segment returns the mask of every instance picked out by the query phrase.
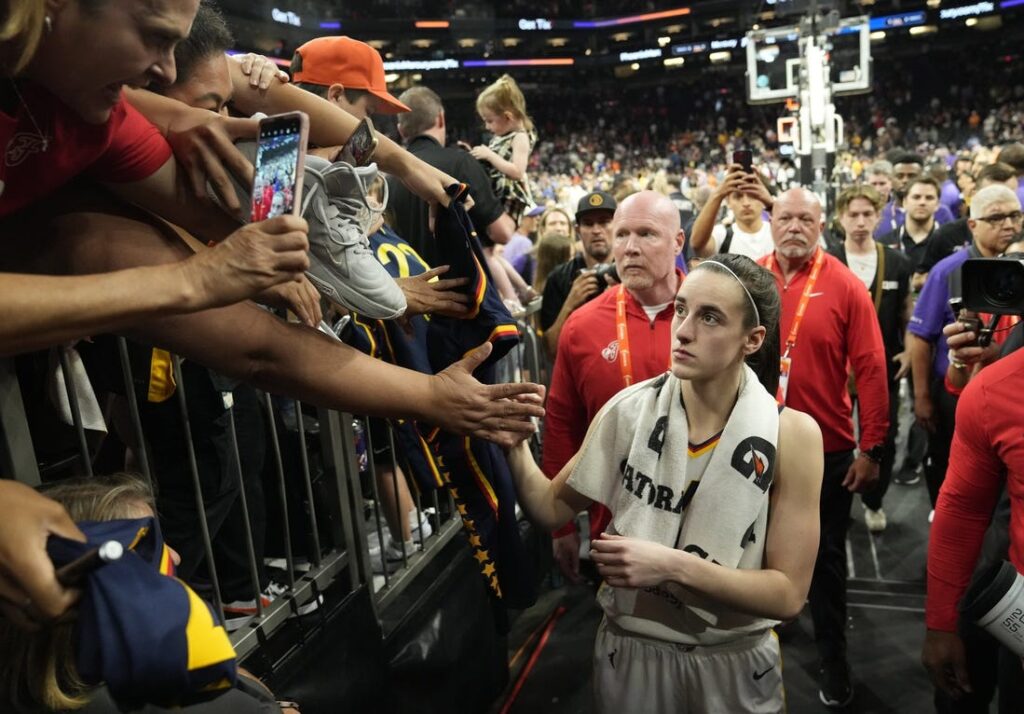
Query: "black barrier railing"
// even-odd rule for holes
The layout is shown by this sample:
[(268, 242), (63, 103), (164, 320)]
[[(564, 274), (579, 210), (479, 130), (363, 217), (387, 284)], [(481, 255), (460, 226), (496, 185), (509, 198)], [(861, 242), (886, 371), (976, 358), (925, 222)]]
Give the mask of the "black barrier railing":
[[(260, 559), (268, 562), (257, 546), (270, 534), (253, 532), (253, 518), (241, 453), (252, 445), (239, 442), (233, 391), (218, 392), (227, 418), (229, 473), (246, 526), (241, 549), (253, 601), (252, 616), (230, 635), (240, 659), (249, 655), (293, 617), (311, 609), (323, 615), (327, 607), (322, 595), (338, 583), (348, 591), (368, 586), (378, 618), (462, 528), (452, 495), (434, 490), (422, 494), (413, 484), (409, 462), (398, 448), (391, 423), (381, 419), (382, 432), (344, 413), (319, 408), (315, 419), (297, 402), (260, 395), (259, 404), (267, 424), (267, 442), (274, 496), (267, 508), (280, 511), (284, 580), (269, 596), (260, 585)], [(0, 466), (4, 475), (32, 485), (40, 484), (40, 472), (13, 359), (0, 359)], [(223, 612), (223, 591), (216, 547), (217, 535), (212, 532), (191, 426), (192, 418), (181, 361), (174, 356), (175, 395), (194, 502), (208, 581), (196, 586)], [(120, 434), (142, 475), (155, 492), (160, 489), (160, 463), (156, 465), (136, 396), (128, 343), (123, 337), (116, 340), (129, 423)], [(74, 470), (79, 475), (92, 476), (96, 439), (90, 439), (78, 398), (82, 371), (73, 370), (67, 347), (57, 350), (74, 436)], [(503, 372), (509, 379), (535, 378), (544, 372), (537, 337), (528, 321), (540, 304), (531, 304), (526, 314), (518, 316), (522, 344), (504, 359)], [(298, 458), (284, 459), (281, 436), (292, 428), (282, 418), (282, 405), (294, 413)], [(375, 458), (373, 431), (387, 442), (387, 458)], [(305, 553), (296, 554), (291, 543), (300, 528), (306, 537)], [(365, 457), (358, 452), (355, 424), (365, 432)], [(318, 421), (317, 449), (310, 438)], [(296, 522), (296, 507), (301, 500), (303, 517)], [(369, 495), (364, 499), (364, 477)], [(348, 571), (347, 582), (338, 582)]]

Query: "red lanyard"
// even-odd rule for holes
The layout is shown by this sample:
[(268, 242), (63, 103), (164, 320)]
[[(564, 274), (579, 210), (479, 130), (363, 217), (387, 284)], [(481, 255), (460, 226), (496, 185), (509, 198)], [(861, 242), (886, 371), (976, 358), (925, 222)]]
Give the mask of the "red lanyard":
[(616, 297), (616, 337), (618, 344), (618, 360), (625, 388), (633, 384), (633, 371), (626, 317), (626, 300), (624, 284), (619, 284)]
[[(818, 247), (810, 273), (808, 277), (788, 336), (785, 345), (785, 351), (782, 357), (787, 357), (796, 343), (796, 338), (809, 302), (810, 297), (824, 261), (824, 252)], [(768, 258), (766, 267), (773, 272), (775, 261), (773, 252)]]

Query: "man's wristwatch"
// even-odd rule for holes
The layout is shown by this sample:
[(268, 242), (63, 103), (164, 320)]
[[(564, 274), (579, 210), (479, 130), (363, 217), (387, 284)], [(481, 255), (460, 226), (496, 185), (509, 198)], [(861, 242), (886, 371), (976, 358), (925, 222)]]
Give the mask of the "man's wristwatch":
[(884, 444), (878, 444), (869, 449), (863, 450), (860, 453), (868, 459), (879, 465), (883, 457), (884, 448)]
[(967, 365), (966, 364), (955, 359), (953, 349), (949, 349), (947, 356), (950, 366), (958, 370), (962, 370), (966, 369)]

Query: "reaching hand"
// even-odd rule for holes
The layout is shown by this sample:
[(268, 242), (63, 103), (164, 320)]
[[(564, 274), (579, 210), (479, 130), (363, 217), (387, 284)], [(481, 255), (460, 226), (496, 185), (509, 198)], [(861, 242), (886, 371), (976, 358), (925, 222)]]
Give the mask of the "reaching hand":
[(696, 557), (654, 542), (615, 535), (604, 534), (599, 538), (591, 543), (591, 557), (602, 577), (612, 586), (634, 588), (655, 586), (673, 578), (676, 559), (680, 557)]
[(258, 294), (255, 299), (261, 303), (290, 310), (307, 326), (316, 327), (323, 318), (319, 292), (305, 276), (300, 276), (298, 279), (281, 283), (265, 290)]
[(571, 313), (597, 294), (599, 288), (598, 279), (595, 273), (591, 272), (582, 272), (574, 279), (565, 303)]
[(192, 307), (198, 309), (232, 304), (252, 297), (278, 284), (299, 280), (309, 266), (307, 230), (306, 221), (288, 214), (264, 221), (240, 227), (225, 240), (179, 264), (184, 272)]
[(536, 428), (530, 417), (543, 417), (543, 386), (531, 383), (483, 385), (472, 376), (473, 371), (485, 361), (492, 349), (491, 343), (484, 343), (437, 375), (433, 381), (434, 394), (429, 401), (424, 419), (456, 434), (466, 434), (489, 440), (501, 446), (511, 446), (518, 442), (521, 434), (535, 434)]
[(244, 55), (239, 55), (229, 58), (240, 64), (242, 73), (249, 77), (251, 86), (264, 90), (269, 88), (271, 81), (277, 80), (282, 83), (288, 83), (289, 75), (278, 67), (270, 58), (254, 53), (249, 53)]
[(46, 551), (46, 543), (49, 535), (54, 534), (78, 541), (85, 541), (85, 536), (72, 521), (63, 507), (27, 486), (13, 480), (0, 480), (0, 610), (14, 624), (28, 630), (38, 629), (39, 623), (55, 619), (65, 612), (77, 600), (78, 592), (58, 584), (54, 567)]
[(469, 316), (469, 297), (453, 289), (468, 284), (468, 278), (436, 279), (437, 277), (446, 273), (451, 267), (446, 265), (435, 268), (416, 276), (396, 279), (397, 283), (405, 295), (407, 303), (406, 316), (425, 314), (437, 314), (454, 318), (465, 318)]
[(258, 132), (257, 120), (225, 117), (211, 112), (200, 111), (202, 122), (186, 127), (173, 127), (169, 130), (167, 139), (178, 161), (185, 170), (190, 187), (198, 199), (205, 201), (209, 199), (207, 182), (213, 187), (223, 205), (236, 217), (247, 218), (248, 206), (242, 206), (229, 176), (229, 172), (244, 186), (253, 186), (254, 168), (233, 144), (236, 139), (256, 139)]

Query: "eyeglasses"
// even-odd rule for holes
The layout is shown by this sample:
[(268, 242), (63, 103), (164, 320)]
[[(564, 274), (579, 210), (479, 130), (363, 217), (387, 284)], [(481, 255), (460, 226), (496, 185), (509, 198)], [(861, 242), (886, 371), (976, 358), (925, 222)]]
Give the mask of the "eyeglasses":
[(977, 218), (977, 220), (983, 221), (992, 226), (998, 226), (1008, 219), (1010, 220), (1012, 224), (1017, 225), (1024, 223), (1024, 214), (1020, 210), (1008, 213), (999, 213), (984, 217)]

